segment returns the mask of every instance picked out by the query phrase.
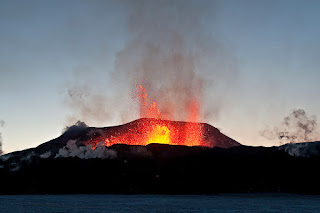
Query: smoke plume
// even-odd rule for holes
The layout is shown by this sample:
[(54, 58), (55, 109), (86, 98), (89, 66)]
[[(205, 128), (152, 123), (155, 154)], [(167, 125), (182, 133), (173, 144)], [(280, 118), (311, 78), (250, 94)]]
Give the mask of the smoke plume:
[[(216, 20), (209, 20), (205, 16), (215, 14), (218, 5), (214, 2), (209, 1), (199, 4), (183, 1), (153, 1), (140, 0), (125, 2), (129, 12), (127, 26), (129, 38), (123, 49), (117, 53), (113, 72), (106, 75), (113, 79), (107, 84), (99, 84), (99, 81), (76, 81), (68, 90), (68, 104), (73, 111), (73, 117), (85, 121), (114, 119), (114, 116), (120, 116), (115, 112), (119, 112), (123, 123), (138, 117), (155, 117), (147, 113), (150, 107), (155, 107), (161, 111), (161, 118), (168, 119), (190, 121), (201, 121), (216, 118), (222, 105), (230, 84), (234, 79), (237, 73), (234, 59), (223, 43), (218, 41), (218, 33), (214, 27)], [(147, 100), (139, 101), (139, 92), (142, 87), (145, 91)], [(213, 32), (203, 27), (204, 23), (210, 21)]]
[(306, 142), (308, 143), (291, 144), (287, 144), (282, 147), (281, 148), (285, 150), (289, 155), (297, 157), (306, 157), (319, 156), (320, 152), (320, 142)]
[[(0, 131), (0, 155), (4, 154), (3, 153), (2, 146), (3, 141), (2, 138), (2, 134)], [(5, 123), (3, 120), (0, 120), (0, 127), (4, 127)]]
[(89, 127), (86, 125), (87, 124), (81, 121), (77, 121), (74, 125), (68, 126), (67, 126), (63, 129), (63, 133), (65, 134), (69, 134), (74, 135), (82, 131), (87, 128)]
[(262, 136), (270, 140), (274, 140), (278, 138), (280, 141), (280, 143), (287, 142), (293, 143), (298, 142), (308, 142), (317, 140), (318, 135), (317, 128), (317, 121), (316, 116), (310, 116), (302, 109), (292, 111), (292, 113), (284, 118), (281, 124), (272, 128), (266, 128), (260, 132)]
[(89, 122), (95, 121), (99, 123), (103, 123), (106, 120), (110, 119), (112, 114), (109, 107), (111, 100), (110, 98), (106, 97), (106, 94), (104, 94), (105, 89), (103, 87), (94, 85), (90, 86), (88, 82), (79, 81), (79, 78), (83, 78), (88, 79), (82, 75), (75, 78), (77, 83), (68, 89), (67, 94), (67, 104), (72, 110), (73, 114), (68, 117), (69, 123), (73, 123), (77, 120), (83, 120)]

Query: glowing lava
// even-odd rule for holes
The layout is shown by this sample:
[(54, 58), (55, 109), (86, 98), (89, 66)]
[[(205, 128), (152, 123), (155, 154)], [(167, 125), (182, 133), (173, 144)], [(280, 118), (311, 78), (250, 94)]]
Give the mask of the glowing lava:
[(150, 132), (149, 137), (147, 143), (147, 144), (154, 143), (167, 144), (171, 144), (170, 137), (170, 131), (166, 126), (156, 125), (153, 129), (151, 133)]
[(138, 94), (140, 111), (140, 115), (143, 117), (152, 118), (161, 119), (161, 111), (159, 110), (157, 102), (149, 100), (148, 95), (147, 91), (146, 93), (146, 88), (142, 85), (137, 85), (138, 89)]
[(102, 143), (106, 146), (111, 146), (115, 144), (140, 145), (144, 146), (153, 143), (168, 144), (173, 145), (196, 146), (211, 146), (211, 141), (203, 135), (210, 133), (202, 128), (204, 124), (199, 123), (181, 122), (157, 119), (153, 118), (143, 118), (123, 125), (108, 128), (104, 130), (99, 134), (94, 135), (91, 139), (85, 142), (86, 146), (87, 145), (91, 144), (94, 148), (98, 143)]
[(93, 148), (99, 143), (103, 142), (104, 146), (111, 146), (115, 144), (142, 145), (147, 145), (153, 143), (176, 145), (195, 146), (208, 146), (208, 141), (204, 141), (202, 125), (200, 123), (196, 123), (200, 117), (200, 106), (197, 100), (190, 101), (190, 105), (185, 108), (188, 113), (187, 122), (172, 122), (168, 120), (162, 120), (162, 115), (157, 102), (150, 99), (146, 89), (143, 85), (136, 84), (137, 92), (137, 97), (139, 98), (140, 114), (145, 119), (140, 119), (134, 125), (131, 121), (130, 127), (116, 132), (110, 132), (106, 135), (103, 134), (93, 138), (86, 143), (93, 145)]

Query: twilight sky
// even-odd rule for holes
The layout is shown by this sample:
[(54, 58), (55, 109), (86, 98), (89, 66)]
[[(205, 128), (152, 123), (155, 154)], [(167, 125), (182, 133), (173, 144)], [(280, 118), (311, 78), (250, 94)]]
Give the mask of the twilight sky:
[[(320, 74), (320, 0), (277, 0), (174, 1), (97, 1), (63, 1), (33, 0), (27, 1), (1, 0), (0, 8), (0, 119), (6, 123), (0, 130), (3, 140), (3, 151), (8, 152), (33, 147), (59, 136), (66, 125), (70, 125), (78, 120), (82, 120), (90, 126), (102, 126), (117, 125), (139, 117), (128, 84), (134, 83), (135, 74), (140, 74), (140, 65), (136, 66), (143, 54), (150, 54), (150, 46), (159, 47), (160, 54), (151, 54), (150, 59), (155, 65), (150, 65), (151, 69), (164, 68), (156, 57), (166, 55), (167, 51), (191, 53), (196, 72), (200, 79), (204, 79), (202, 107), (209, 112), (202, 120), (218, 128), (225, 134), (246, 145), (265, 146), (278, 145), (280, 141), (264, 139), (259, 133), (264, 128), (277, 125), (295, 109), (303, 109), (310, 115), (320, 116), (319, 82)], [(177, 71), (169, 69), (163, 75), (166, 80)], [(157, 85), (161, 87), (161, 75), (157, 75)], [(172, 43), (172, 35), (177, 35), (177, 42)], [(189, 78), (181, 78), (185, 85)], [(153, 76), (147, 70), (146, 76)], [(148, 48), (141, 48), (145, 43)]]

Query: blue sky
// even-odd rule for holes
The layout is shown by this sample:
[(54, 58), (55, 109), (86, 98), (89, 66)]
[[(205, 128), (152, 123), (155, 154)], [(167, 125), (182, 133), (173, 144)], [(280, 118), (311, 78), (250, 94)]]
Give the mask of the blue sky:
[[(140, 1), (46, 1), (13, 1), (1, 0), (0, 8), (0, 119), (5, 121), (5, 126), (1, 128), (4, 152), (8, 152), (36, 146), (60, 135), (64, 127), (71, 124), (70, 114), (75, 119), (82, 119), (91, 126), (103, 126), (121, 124), (121, 110), (113, 112), (116, 116), (95, 122), (95, 118), (79, 117), (67, 99), (67, 89), (78, 83), (90, 85), (104, 96), (113, 97), (120, 94), (123, 99), (118, 102), (109, 102), (104, 106), (111, 109), (126, 108), (126, 103), (130, 98), (130, 94), (119, 92), (113, 86), (113, 77), (119, 52), (123, 50), (132, 38), (134, 33), (128, 29), (132, 7), (139, 7)], [(320, 102), (318, 96), (320, 89), (319, 79), (320, 51), (320, 1), (286, 0), (279, 1), (227, 0), (223, 1), (180, 1), (179, 5), (187, 4), (191, 12), (193, 8), (204, 12), (199, 15), (204, 33), (218, 42), (228, 54), (227, 61), (231, 59), (237, 71), (228, 74), (236, 76), (221, 79), (223, 87), (205, 92), (208, 97), (206, 102), (215, 102), (215, 95), (210, 98), (212, 93), (220, 93), (219, 99), (223, 99), (219, 115), (205, 121), (221, 129), (222, 132), (244, 144), (251, 145), (277, 145), (279, 141), (269, 141), (259, 135), (259, 131), (267, 126), (277, 124), (294, 109), (304, 108), (308, 114), (319, 116)], [(188, 41), (197, 33), (191, 26), (187, 31), (191, 36), (185, 35)], [(156, 19), (151, 19), (151, 25), (157, 24)], [(135, 113), (131, 118), (138, 118)]]

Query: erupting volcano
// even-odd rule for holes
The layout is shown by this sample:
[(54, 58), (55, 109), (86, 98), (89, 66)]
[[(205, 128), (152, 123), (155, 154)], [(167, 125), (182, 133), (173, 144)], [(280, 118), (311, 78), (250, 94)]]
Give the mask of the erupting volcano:
[[(138, 90), (136, 98), (139, 98), (140, 113), (144, 118), (129, 123), (118, 127), (107, 128), (102, 131), (94, 133), (90, 139), (83, 141), (85, 145), (91, 145), (94, 150), (97, 144), (102, 144), (106, 146), (111, 146), (115, 144), (140, 145), (144, 146), (153, 143), (174, 145), (195, 146), (203, 146), (212, 147), (216, 146), (225, 147), (229, 147), (237, 145), (237, 143), (228, 137), (224, 137), (216, 133), (216, 129), (204, 123), (198, 123), (200, 112), (199, 102), (194, 98), (186, 108), (188, 115), (188, 122), (176, 122), (162, 119), (163, 116), (161, 111), (158, 107), (156, 100), (151, 100), (144, 86), (140, 84), (136, 86)], [(167, 113), (166, 118), (170, 117), (170, 113)]]
[(77, 139), (84, 142), (85, 145), (93, 145), (93, 150), (98, 143), (102, 143), (106, 146), (111, 146), (115, 144), (140, 145), (146, 145), (154, 143), (174, 145), (197, 146), (202, 146), (213, 147), (217, 146), (226, 148), (239, 145), (237, 142), (220, 133), (219, 130), (207, 124), (201, 123), (183, 122), (163, 120), (152, 118), (144, 118), (122, 125), (113, 127), (99, 128), (88, 132), (84, 138)]

